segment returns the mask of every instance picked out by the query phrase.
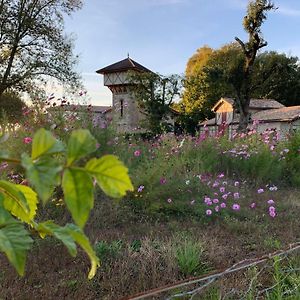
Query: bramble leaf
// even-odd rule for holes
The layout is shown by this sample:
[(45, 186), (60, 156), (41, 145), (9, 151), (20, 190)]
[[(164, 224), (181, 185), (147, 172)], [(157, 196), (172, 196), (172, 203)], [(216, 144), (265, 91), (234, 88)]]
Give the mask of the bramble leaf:
[(7, 257), (10, 262), (15, 268), (20, 275), (24, 275), (25, 263), (27, 250), (31, 249), (32, 240), (29, 235), (29, 232), (25, 230), (22, 224), (10, 216), (4, 208), (0, 206), (0, 251), (5, 253)]
[(49, 157), (43, 157), (34, 162), (27, 154), (22, 154), (22, 165), (26, 171), (26, 175), (29, 181), (35, 189), (42, 200), (45, 203), (53, 193), (54, 187), (60, 184), (60, 174), (59, 174), (62, 170), (62, 166), (58, 162), (53, 159)]
[(4, 193), (4, 199), (3, 204), (5, 209), (7, 210), (13, 215), (22, 221), (27, 223), (29, 225), (34, 218), (36, 214), (38, 200), (37, 195), (31, 188), (23, 185), (14, 185), (14, 190), (19, 192), (20, 193), (25, 197), (26, 201), (26, 203), (29, 208), (26, 212), (23, 207), (19, 205), (19, 203), (13, 198), (11, 194)]
[(42, 155), (50, 154), (59, 153), (64, 151), (64, 147), (61, 141), (56, 140), (54, 137), (50, 132), (42, 128), (35, 133), (32, 144), (32, 154), (31, 156), (33, 160), (34, 160), (41, 156)]
[(84, 129), (79, 129), (81, 130), (76, 130), (72, 132), (71, 136), (68, 142), (67, 153), (67, 165), (70, 166), (74, 161), (79, 159), (86, 155), (90, 154), (96, 150), (96, 141), (89, 131)]
[(98, 257), (96, 255), (94, 250), (90, 244), (89, 240), (88, 239), (80, 228), (73, 224), (69, 224), (65, 226), (69, 229), (69, 233), (76, 242), (87, 254), (88, 255), (91, 262), (91, 268), (89, 273), (88, 278), (91, 279), (95, 276), (97, 268), (98, 267), (100, 266), (100, 262)]
[(82, 228), (85, 224), (88, 218), (90, 211), (93, 207), (94, 203), (93, 186), (92, 178), (88, 173), (83, 170), (70, 168), (65, 170), (62, 181), (62, 186), (64, 194), (64, 199), (67, 206), (71, 214), (73, 219), (78, 226)]
[(128, 170), (123, 164), (116, 156), (112, 155), (106, 155), (98, 159), (94, 158), (87, 162), (85, 168), (96, 180), (101, 189), (108, 195), (112, 197), (117, 198), (124, 196), (126, 193), (126, 191), (133, 191), (134, 189), (130, 179), (128, 175)]
[(88, 239), (80, 228), (73, 224), (68, 224), (63, 227), (61, 227), (50, 221), (48, 221), (37, 225), (36, 229), (40, 234), (43, 237), (47, 235), (51, 235), (62, 241), (67, 248), (69, 252), (72, 256), (76, 256), (77, 251), (75, 241), (87, 254), (91, 262), (91, 268), (88, 277), (91, 280), (95, 275), (97, 268), (100, 264), (99, 259), (96, 255)]
[(29, 214), (29, 206), (25, 197), (23, 193), (17, 187), (17, 185), (11, 183), (3, 180), (1, 180), (0, 183), (0, 192), (4, 197), (4, 204), (5, 208), (12, 212), (17, 213), (17, 212), (22, 216), (18, 216), (16, 217), (21, 217)]
[(51, 221), (45, 221), (47, 222), (39, 223), (35, 228), (39, 233), (42, 238), (43, 238), (48, 235), (53, 236), (62, 242), (67, 248), (70, 254), (74, 257), (76, 256), (77, 252), (76, 245), (72, 236), (70, 236), (68, 227), (62, 227), (56, 224)]

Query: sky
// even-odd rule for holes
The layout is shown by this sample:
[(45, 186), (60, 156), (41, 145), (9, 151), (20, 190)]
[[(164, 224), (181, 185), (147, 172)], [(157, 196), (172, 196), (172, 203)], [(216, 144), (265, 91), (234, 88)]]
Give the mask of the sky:
[[(183, 74), (188, 60), (200, 47), (207, 45), (216, 49), (223, 45), (233, 41), (236, 36), (247, 41), (247, 34), (243, 31), (242, 20), (246, 13), (248, 0), (84, 0), (83, 8), (65, 19), (66, 32), (73, 35), (75, 39), (74, 53), (79, 55), (78, 71), (82, 76), (86, 91), (93, 105), (111, 105), (112, 95), (108, 88), (103, 86), (103, 76), (94, 72), (99, 69), (126, 58), (129, 52), (131, 58), (153, 71), (164, 75), (177, 74)], [(275, 4), (278, 9), (274, 12), (269, 13), (268, 18), (263, 25), (262, 30), (264, 38), (269, 44), (264, 50), (273, 50), (300, 57), (300, 0), (274, 0)]]

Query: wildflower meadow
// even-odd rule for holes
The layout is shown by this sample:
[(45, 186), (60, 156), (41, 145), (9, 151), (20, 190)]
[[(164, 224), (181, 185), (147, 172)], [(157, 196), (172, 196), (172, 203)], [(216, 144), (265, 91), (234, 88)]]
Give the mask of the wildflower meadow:
[[(109, 154), (118, 157), (128, 169), (128, 173), (134, 188), (121, 199), (116, 200), (111, 198), (95, 185), (95, 202), (84, 230), (101, 264), (93, 279), (87, 280), (86, 275), (88, 267), (84, 252), (79, 252), (76, 258), (70, 257), (61, 242), (48, 237), (41, 239), (33, 236), (33, 247), (28, 256), (25, 268), (25, 277), (19, 277), (6, 258), (1, 256), (0, 297), (18, 299), (31, 297), (33, 291), (44, 298), (115, 299), (148, 291), (152, 289), (223, 270), (243, 260), (256, 258), (287, 247), (298, 240), (300, 220), (298, 215), (299, 205), (300, 136), (297, 132), (282, 140), (277, 131), (271, 129), (258, 134), (254, 126), (248, 134), (236, 134), (230, 139), (226, 134), (221, 136), (198, 135), (192, 136), (167, 133), (148, 139), (139, 134), (117, 134), (113, 125), (92, 123), (88, 106), (66, 113), (64, 111), (65, 99), (37, 108), (32, 107), (24, 110), (22, 119), (12, 126), (8, 124), (2, 128), (1, 148), (14, 157), (20, 157), (22, 153), (31, 151), (37, 129), (44, 128), (65, 145), (74, 131), (83, 128), (87, 129), (95, 139), (95, 149), (80, 163)], [(228, 294), (225, 299), (255, 299), (253, 295), (260, 295), (262, 299), (298, 299), (300, 279), (299, 272), (300, 257), (295, 254), (280, 260), (269, 259), (268, 266), (256, 265), (220, 279), (202, 291), (199, 299), (219, 299), (220, 295)], [(68, 212), (61, 187), (56, 187), (47, 204), (39, 204), (35, 222), (51, 220), (61, 226), (72, 222), (74, 211)], [(7, 180), (15, 184), (30, 186), (25, 170), (20, 166), (2, 160), (1, 166), (1, 180)], [(156, 299), (165, 299), (176, 294), (179, 290), (171, 290)], [(279, 288), (286, 298), (278, 298)]]

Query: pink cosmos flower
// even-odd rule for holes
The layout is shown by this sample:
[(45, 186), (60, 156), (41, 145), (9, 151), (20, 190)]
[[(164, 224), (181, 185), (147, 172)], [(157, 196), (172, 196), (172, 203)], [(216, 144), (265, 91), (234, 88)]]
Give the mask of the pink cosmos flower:
[(141, 151), (140, 150), (136, 150), (135, 152), (134, 150), (134, 155), (135, 157), (139, 157), (141, 155)]
[(167, 201), (168, 203), (172, 203), (172, 199), (170, 198), (168, 198)]
[(275, 201), (271, 199), (266, 202), (270, 205), (276, 204), (275, 203)]
[(234, 184), (235, 187), (238, 187), (239, 186), (239, 182), (237, 181), (235, 181)]
[(214, 188), (218, 186), (220, 184), (216, 181), (215, 181), (212, 186)]
[(254, 202), (250, 204), (250, 208), (254, 209), (256, 207), (256, 203)]
[(219, 200), (216, 198), (211, 201), (215, 204), (219, 203)]
[(276, 211), (270, 211), (269, 214), (272, 218), (275, 218), (276, 216)]
[(240, 198), (240, 194), (237, 192), (236, 192), (233, 194), (234, 198), (235, 199), (239, 199)]
[(220, 204), (221, 209), (222, 208), (226, 208), (226, 202), (225, 204), (224, 202)]
[(220, 173), (217, 177), (219, 178), (223, 178), (225, 176), (224, 173)]
[(274, 206), (270, 206), (269, 208), (269, 212), (275, 212), (276, 210)]
[(223, 193), (225, 192), (225, 187), (220, 187), (220, 192)]
[(215, 209), (216, 212), (219, 212), (220, 209), (219, 206), (216, 206)]
[(240, 210), (240, 205), (238, 204), (233, 204), (232, 209), (237, 211)]
[(264, 192), (264, 189), (261, 188), (257, 190), (257, 193), (260, 194)]
[(26, 137), (23, 139), (23, 143), (28, 144), (30, 144), (32, 142), (32, 138), (30, 137)]
[(206, 209), (206, 215), (209, 216), (212, 214), (212, 210), (208, 209), (207, 211)]
[(144, 187), (144, 185), (140, 185), (137, 191), (139, 192), (139, 193), (143, 191)]
[(160, 184), (162, 185), (166, 184), (167, 181), (166, 178), (162, 178), (164, 177), (160, 178)]
[(222, 197), (225, 201), (228, 197), (228, 194), (223, 194)]

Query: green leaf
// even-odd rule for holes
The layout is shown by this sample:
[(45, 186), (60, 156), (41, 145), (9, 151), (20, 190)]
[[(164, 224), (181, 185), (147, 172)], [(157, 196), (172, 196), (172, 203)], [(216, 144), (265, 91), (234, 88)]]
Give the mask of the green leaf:
[(88, 239), (80, 228), (73, 224), (68, 224), (63, 227), (61, 227), (50, 221), (48, 221), (37, 225), (35, 229), (39, 232), (42, 237), (46, 235), (50, 235), (55, 237), (63, 242), (66, 247), (68, 248), (69, 252), (72, 256), (76, 256), (77, 251), (75, 241), (87, 254), (91, 262), (91, 268), (88, 277), (91, 280), (95, 275), (97, 268), (100, 264), (99, 259), (96, 255)]
[(42, 128), (35, 133), (32, 144), (32, 156), (31, 154), (32, 159), (36, 159), (42, 155), (50, 154), (59, 153), (64, 151), (64, 147), (62, 143), (56, 139), (54, 137), (50, 132)]
[(16, 222), (16, 221), (9, 212), (5, 209), (3, 204), (4, 198), (3, 194), (0, 193), (0, 227), (4, 225), (6, 224), (4, 223), (12, 223)]
[(130, 179), (128, 175), (128, 170), (123, 164), (116, 156), (112, 155), (105, 155), (99, 159), (93, 158), (86, 164), (85, 169), (93, 176), (94, 176), (98, 184), (105, 193), (110, 196), (116, 198), (123, 197), (126, 193), (126, 191), (133, 191), (134, 189)]
[(21, 223), (17, 221), (0, 226), (0, 251), (5, 253), (7, 257), (10, 262), (15, 268), (20, 275), (24, 274), (26, 255), (27, 252), (30, 248), (33, 241), (32, 240), (29, 235), (29, 232), (25, 230)]
[(79, 159), (95, 151), (96, 149), (96, 141), (95, 139), (88, 130), (80, 129), (81, 130), (76, 130), (72, 132), (71, 136), (68, 142), (67, 153), (68, 156), (67, 161), (67, 165), (70, 166), (74, 161)]
[(63, 169), (61, 165), (56, 161), (50, 157), (42, 157), (36, 161), (34, 161), (26, 154), (22, 154), (22, 165), (26, 171), (26, 176), (30, 182), (37, 192), (39, 196), (42, 200), (45, 203), (53, 193), (54, 187), (60, 184), (60, 173)]
[(4, 193), (4, 199), (3, 204), (5, 209), (11, 212), (11, 214), (18, 218), (22, 221), (28, 223), (30, 225), (36, 214), (38, 200), (37, 195), (31, 188), (23, 185), (14, 185), (14, 191), (17, 192), (21, 193), (25, 198), (26, 204), (27, 205), (29, 209), (28, 210), (24, 210), (23, 206), (19, 205), (19, 202), (15, 201), (15, 197), (14, 199), (11, 194)]
[(65, 202), (68, 208), (71, 213), (72, 217), (76, 224), (82, 228), (85, 224), (88, 218), (90, 211), (93, 207), (94, 201), (93, 188), (93, 184), (92, 179), (88, 173), (83, 170), (70, 168), (65, 170), (62, 181), (62, 187), (63, 189)]
[(80, 245), (83, 250), (87, 253), (91, 262), (91, 268), (89, 273), (88, 278), (91, 279), (95, 276), (97, 268), (98, 267), (100, 266), (100, 262), (98, 257), (96, 255), (88, 239), (85, 235), (82, 230), (73, 224), (68, 224), (64, 227), (66, 227), (69, 229), (69, 233), (76, 242), (76, 243)]
[(76, 245), (72, 236), (70, 235), (68, 226), (62, 227), (56, 224), (51, 221), (47, 221), (37, 225), (35, 228), (43, 239), (46, 235), (53, 236), (62, 242), (67, 248), (70, 254), (74, 257), (76, 256), (77, 252)]
[(1, 180), (0, 183), (0, 192), (4, 197), (4, 206), (12, 213), (19, 213), (20, 215), (16, 217), (24, 217), (25, 215), (29, 215), (29, 206), (25, 197), (23, 193), (18, 188), (18, 186), (9, 182)]

